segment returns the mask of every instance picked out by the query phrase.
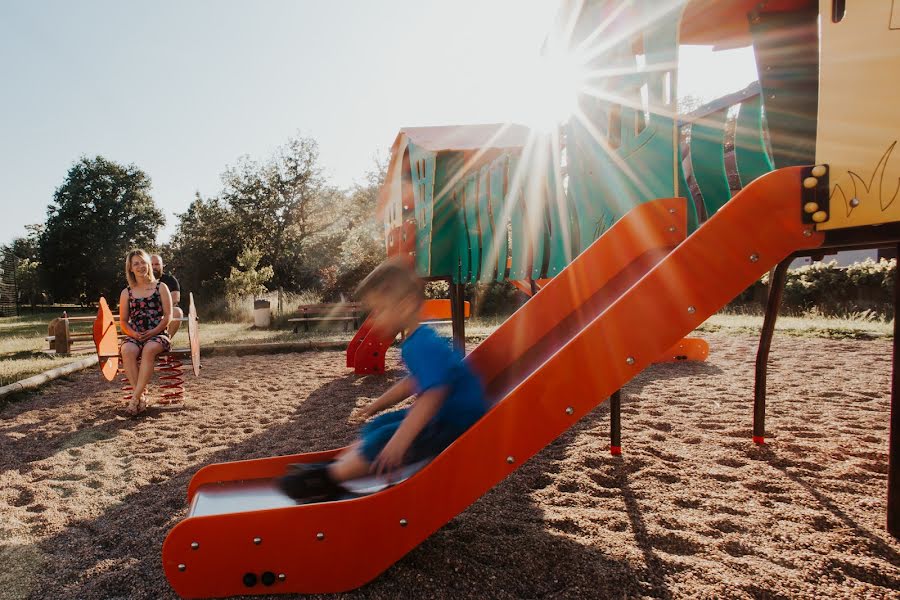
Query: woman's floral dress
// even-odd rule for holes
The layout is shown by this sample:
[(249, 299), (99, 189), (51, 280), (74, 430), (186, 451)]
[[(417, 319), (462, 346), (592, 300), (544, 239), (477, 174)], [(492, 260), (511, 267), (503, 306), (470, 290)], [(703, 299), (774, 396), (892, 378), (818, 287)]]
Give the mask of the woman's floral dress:
[[(135, 332), (145, 332), (157, 327), (163, 318), (164, 314), (159, 287), (160, 283), (158, 282), (152, 295), (144, 298), (138, 298), (133, 295), (132, 288), (128, 288), (129, 325)], [(155, 341), (160, 344), (165, 352), (170, 351), (171, 343), (167, 333), (163, 332), (144, 341), (138, 340), (127, 336), (122, 343), (133, 343), (141, 350), (145, 344)]]

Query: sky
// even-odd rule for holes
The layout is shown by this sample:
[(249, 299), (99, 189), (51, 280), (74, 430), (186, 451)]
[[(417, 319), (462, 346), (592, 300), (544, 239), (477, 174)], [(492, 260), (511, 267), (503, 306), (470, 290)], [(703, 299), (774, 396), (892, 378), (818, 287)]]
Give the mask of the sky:
[[(535, 65), (557, 5), (550, 0), (162, 0), (141, 3), (123, 0), (0, 0), (0, 246), (26, 234), (25, 225), (45, 221), (47, 206), (71, 166), (81, 157), (101, 155), (120, 164), (135, 164), (150, 176), (154, 201), (164, 212), (167, 222), (157, 241), (166, 242), (197, 191), (206, 198), (221, 191), (220, 174), (244, 155), (264, 161), (291, 136), (305, 135), (318, 141), (323, 172), (333, 185), (349, 188), (374, 168), (376, 155), (385, 158), (400, 127), (530, 121)], [(742, 88), (756, 77), (753, 56), (747, 49), (714, 53), (708, 48), (682, 48), (679, 94), (711, 99)]]

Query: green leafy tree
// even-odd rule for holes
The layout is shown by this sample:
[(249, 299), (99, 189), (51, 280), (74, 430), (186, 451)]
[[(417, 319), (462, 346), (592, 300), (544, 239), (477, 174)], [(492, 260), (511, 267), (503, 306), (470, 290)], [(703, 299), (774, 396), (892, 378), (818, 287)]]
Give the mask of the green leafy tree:
[(24, 225), (27, 232), (26, 236), (14, 239), (10, 246), (10, 250), (20, 259), (29, 259), (36, 262), (39, 261), (40, 244), (41, 236), (45, 228), (43, 224)]
[(273, 270), (270, 265), (258, 269), (262, 255), (262, 251), (252, 247), (244, 248), (236, 260), (240, 268), (231, 267), (229, 276), (225, 282), (226, 295), (232, 300), (246, 296), (258, 296), (264, 294), (268, 291), (265, 284), (273, 278)]
[(33, 308), (42, 298), (42, 290), (39, 271), (40, 263), (28, 258), (17, 260), (15, 271), (15, 275), (20, 302), (30, 304)]
[(378, 194), (386, 177), (387, 163), (376, 158), (376, 167), (367, 174), (365, 183), (356, 185), (349, 195), (344, 200), (342, 213), (345, 217), (338, 235), (338, 259), (331, 285), (324, 285), (323, 295), (328, 299), (335, 300), (341, 297), (347, 297), (361, 280), (386, 257), (383, 222), (376, 220)]
[(171, 241), (162, 249), (168, 266), (176, 275), (184, 292), (199, 292), (205, 298), (201, 305), (205, 306), (225, 293), (224, 281), (230, 275), (230, 267), (235, 264), (243, 246), (236, 217), (229, 207), (216, 198), (203, 199), (198, 193), (186, 212), (176, 215), (179, 221)]
[(322, 249), (315, 246), (322, 236), (328, 237), (328, 230), (334, 226), (339, 214), (335, 209), (340, 205), (340, 192), (327, 184), (321, 173), (317, 143), (311, 138), (298, 137), (289, 140), (268, 162), (259, 163), (246, 157), (223, 174), (224, 189), (222, 199), (232, 211), (237, 224), (239, 238), (243, 244), (254, 246), (263, 252), (262, 263), (273, 267), (275, 285), (290, 289), (307, 286), (313, 282), (322, 257)]
[(162, 213), (155, 205), (150, 194), (150, 178), (134, 165), (123, 166), (98, 156), (92, 159), (82, 158), (71, 167), (64, 182), (56, 191), (47, 212), (48, 216), (45, 229), (40, 238), (40, 258), (46, 278), (46, 285), (56, 300), (74, 299), (83, 295), (92, 300), (101, 294), (114, 299), (125, 284), (123, 270), (124, 258), (128, 250), (137, 247), (153, 249), (157, 233), (165, 221)]
[(41, 224), (25, 225), (27, 235), (13, 240), (8, 249), (17, 258), (15, 275), (20, 302), (28, 303), (33, 306), (44, 299), (42, 280), (43, 275), (39, 258), (40, 248), (40, 239), (45, 226)]

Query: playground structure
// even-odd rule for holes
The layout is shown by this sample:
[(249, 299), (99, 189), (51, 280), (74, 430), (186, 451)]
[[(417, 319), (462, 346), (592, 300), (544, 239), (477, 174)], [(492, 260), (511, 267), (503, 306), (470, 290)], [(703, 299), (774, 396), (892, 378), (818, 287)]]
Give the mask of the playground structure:
[[(511, 126), (477, 126), (462, 138), (450, 128), (402, 131), (395, 145), (382, 200), (389, 254), (409, 256), (424, 277), (450, 279), (455, 335), (460, 333), (464, 282), (485, 280), (550, 281), (466, 358), (485, 381), (494, 404), (488, 414), (427, 466), (384, 491), (333, 502), (287, 505), (271, 483), (290, 463), (327, 461), (340, 450), (211, 465), (199, 470), (188, 487), (189, 516), (171, 530), (163, 546), (163, 565), (170, 584), (184, 598), (243, 594), (340, 592), (372, 580), (608, 397), (616, 401), (621, 387), (771, 268), (775, 268), (757, 364), (754, 442), (764, 443), (765, 366), (787, 264), (798, 255), (818, 256), (844, 248), (900, 246), (900, 161), (890, 159), (900, 135), (900, 116), (894, 107), (900, 83), (890, 76), (900, 65), (900, 8), (889, 2), (859, 2), (844, 14), (843, 3), (809, 0), (636, 2), (564, 3), (561, 15), (571, 48), (601, 45), (589, 55), (588, 68), (606, 73), (594, 89), (582, 95), (580, 113), (565, 126), (564, 143)], [(752, 43), (760, 75), (759, 92), (727, 98), (685, 120), (677, 117), (674, 86), (679, 42), (734, 47)], [(887, 530), (900, 537), (900, 374), (892, 379)], [(726, 117), (734, 104), (739, 112), (732, 140), (741, 189), (732, 195), (725, 167)], [(894, 360), (900, 331), (895, 317)]]
[[(385, 353), (395, 339), (387, 339), (373, 331), (371, 321), (367, 318), (359, 328), (348, 346), (346, 353), (346, 364), (348, 368), (353, 368), (355, 373), (363, 375), (378, 374), (383, 374), (385, 370)], [(439, 299), (429, 299), (424, 301), (419, 317), (420, 321), (426, 323), (452, 323), (448, 320), (451, 316), (451, 305), (449, 300)], [(464, 302), (462, 320), (470, 316), (470, 302)]]
[[(159, 373), (160, 387), (164, 392), (157, 404), (173, 404), (181, 402), (184, 396), (183, 358), (190, 359), (194, 376), (200, 376), (200, 358), (199, 322), (192, 292), (189, 296), (189, 309), (187, 315), (179, 320), (187, 323), (189, 348), (172, 349), (157, 356), (157, 364), (154, 370)], [(98, 303), (98, 314), (93, 320), (92, 336), (97, 353), (101, 373), (107, 381), (113, 381), (117, 375), (121, 376), (123, 372), (119, 365), (121, 359), (119, 342), (123, 336), (119, 332), (116, 319), (112, 313), (105, 298), (101, 297)], [(130, 385), (125, 385), (122, 389), (127, 392), (131, 391)], [(122, 381), (127, 384), (127, 380), (122, 376)], [(129, 394), (124, 400), (132, 399)]]

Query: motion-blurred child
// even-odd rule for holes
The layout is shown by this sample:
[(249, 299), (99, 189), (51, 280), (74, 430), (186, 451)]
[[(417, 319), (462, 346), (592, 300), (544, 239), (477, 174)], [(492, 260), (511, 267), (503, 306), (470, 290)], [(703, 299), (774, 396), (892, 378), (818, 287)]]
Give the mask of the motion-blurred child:
[(419, 313), (424, 300), (422, 282), (411, 268), (400, 259), (389, 259), (377, 267), (357, 288), (356, 295), (368, 307), (373, 329), (381, 336), (392, 340), (399, 332), (406, 332), (400, 355), (410, 374), (361, 411), (359, 417), (368, 418), (399, 403), (412, 395), (416, 397), (411, 407), (382, 414), (363, 426), (358, 440), (329, 464), (293, 464), (288, 473), (278, 481), (282, 490), (294, 499), (323, 500), (336, 498), (345, 492), (341, 482), (370, 475), (389, 473), (402, 466), (436, 456), (475, 423), (486, 411), (486, 400), (482, 384), (458, 351), (432, 328), (419, 322)]

